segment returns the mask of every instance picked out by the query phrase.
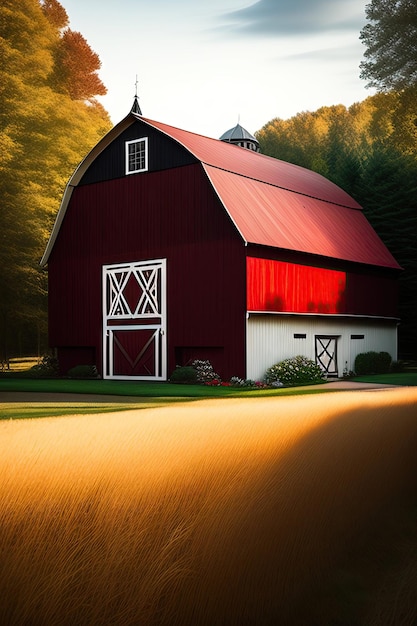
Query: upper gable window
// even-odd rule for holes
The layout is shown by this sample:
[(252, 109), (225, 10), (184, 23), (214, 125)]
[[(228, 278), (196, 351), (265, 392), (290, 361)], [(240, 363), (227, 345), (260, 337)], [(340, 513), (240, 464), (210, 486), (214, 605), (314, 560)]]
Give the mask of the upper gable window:
[(148, 170), (148, 138), (144, 136), (144, 138), (132, 140), (126, 142), (126, 174), (136, 173), (146, 171)]

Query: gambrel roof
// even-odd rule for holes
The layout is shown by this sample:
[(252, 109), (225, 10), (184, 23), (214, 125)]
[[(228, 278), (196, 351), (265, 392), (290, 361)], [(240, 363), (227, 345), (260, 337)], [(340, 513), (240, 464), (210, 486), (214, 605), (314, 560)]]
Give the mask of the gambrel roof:
[(130, 112), (128, 116), (112, 129), (93, 149), (76, 170), (68, 183), (56, 221), (41, 264), (46, 264), (55, 241), (73, 190), (96, 157), (127, 128), (138, 120), (160, 131), (183, 146), (200, 162), (215, 192), (245, 243), (272, 247), (369, 265), (396, 269), (400, 267), (368, 222), (359, 204), (338, 186), (313, 171), (218, 140), (206, 137), (151, 120)]

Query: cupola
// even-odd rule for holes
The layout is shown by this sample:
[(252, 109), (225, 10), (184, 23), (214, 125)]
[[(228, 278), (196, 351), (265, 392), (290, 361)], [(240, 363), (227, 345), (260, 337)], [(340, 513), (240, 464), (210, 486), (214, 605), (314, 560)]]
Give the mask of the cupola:
[(221, 141), (232, 143), (239, 146), (256, 152), (260, 151), (259, 143), (256, 138), (238, 123), (236, 126), (230, 129), (223, 134), (220, 138)]

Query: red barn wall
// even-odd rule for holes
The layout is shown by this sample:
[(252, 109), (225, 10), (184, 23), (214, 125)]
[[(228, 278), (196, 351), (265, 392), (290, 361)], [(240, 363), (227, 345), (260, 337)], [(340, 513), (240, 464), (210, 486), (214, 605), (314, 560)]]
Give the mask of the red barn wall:
[(245, 258), (244, 247), (226, 213), (215, 196), (199, 163), (173, 169), (130, 176), (75, 188), (49, 261), (49, 313), (50, 345), (58, 348), (64, 360), (61, 364), (62, 369), (69, 369), (80, 354), (94, 353), (96, 364), (101, 372), (102, 328), (102, 290), (101, 265), (161, 258), (167, 258), (168, 376), (178, 362), (193, 358), (211, 358), (214, 367), (223, 378), (245, 374)]
[(308, 313), (338, 313), (345, 312), (346, 272), (332, 270), (273, 260), (247, 257), (247, 300), (248, 310), (255, 311), (272, 311)]
[[(317, 259), (310, 259), (307, 266), (306, 255), (288, 253), (275, 251), (276, 259), (247, 256), (247, 301), (248, 311), (276, 311), (306, 313), (361, 315), (388, 317), (398, 317), (398, 272), (389, 271), (379, 268), (371, 268), (335, 260)], [(268, 257), (268, 250), (260, 251), (254, 247), (249, 247), (248, 252)]]

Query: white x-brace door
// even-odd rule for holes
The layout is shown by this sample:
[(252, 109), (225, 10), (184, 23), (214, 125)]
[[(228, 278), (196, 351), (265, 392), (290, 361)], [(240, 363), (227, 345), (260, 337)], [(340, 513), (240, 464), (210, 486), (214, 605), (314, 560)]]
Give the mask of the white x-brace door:
[(167, 374), (166, 347), (167, 343), (166, 328), (166, 259), (151, 260), (103, 266), (102, 278), (103, 282), (103, 377), (113, 379), (166, 380)]
[(337, 347), (338, 336), (323, 335), (321, 336), (316, 335), (315, 340), (316, 362), (327, 375), (331, 377), (338, 377)]

